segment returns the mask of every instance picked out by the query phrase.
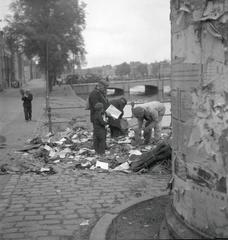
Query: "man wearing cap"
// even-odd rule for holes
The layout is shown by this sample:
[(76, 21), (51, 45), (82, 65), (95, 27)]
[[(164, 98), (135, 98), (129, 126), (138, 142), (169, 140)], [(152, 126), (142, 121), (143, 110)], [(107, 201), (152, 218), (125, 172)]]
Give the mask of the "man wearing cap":
[(136, 106), (132, 105), (132, 112), (133, 116), (137, 118), (138, 122), (138, 126), (140, 137), (143, 124), (145, 122), (144, 134), (143, 135), (144, 139), (144, 143), (147, 144), (150, 142), (152, 131), (153, 128), (154, 130), (154, 140), (157, 141), (160, 139), (161, 135), (161, 122), (166, 110), (165, 106), (163, 103), (156, 101), (152, 101), (154, 102), (143, 103), (145, 104), (140, 104)]
[(90, 114), (90, 119), (92, 123), (93, 123), (95, 112), (95, 104), (99, 102), (103, 104), (104, 110), (104, 111), (108, 108), (109, 104), (109, 102), (107, 98), (107, 88), (109, 85), (109, 83), (107, 79), (103, 79), (101, 80), (100, 80), (95, 88), (90, 94), (88, 99)]

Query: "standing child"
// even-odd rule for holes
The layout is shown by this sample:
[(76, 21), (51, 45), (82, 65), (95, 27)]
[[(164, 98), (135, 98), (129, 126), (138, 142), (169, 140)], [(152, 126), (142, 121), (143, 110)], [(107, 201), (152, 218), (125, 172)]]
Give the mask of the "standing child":
[(33, 95), (31, 94), (29, 90), (25, 90), (25, 91), (22, 96), (23, 105), (24, 111), (25, 120), (28, 121), (32, 119), (32, 105)]
[(94, 108), (95, 110), (95, 112), (93, 120), (93, 142), (94, 148), (97, 154), (103, 154), (105, 153), (106, 143), (106, 127), (107, 123), (104, 119), (104, 107), (102, 103), (98, 102), (99, 103), (96, 103)]

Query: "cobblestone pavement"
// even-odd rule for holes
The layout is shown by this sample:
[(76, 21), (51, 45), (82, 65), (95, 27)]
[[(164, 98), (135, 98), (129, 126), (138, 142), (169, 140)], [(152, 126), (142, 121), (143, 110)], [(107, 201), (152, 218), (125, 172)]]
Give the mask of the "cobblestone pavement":
[(12, 175), (10, 179), (1, 193), (0, 198), (0, 239), (37, 240), (68, 240), (72, 239), (79, 240), (88, 240), (90, 231), (97, 221), (106, 213), (108, 209), (115, 207), (128, 201), (148, 194), (154, 197), (165, 192), (166, 184), (170, 176), (168, 175), (153, 175), (145, 174), (141, 175), (133, 174), (100, 172), (88, 170), (66, 170), (55, 175), (43, 176), (31, 174), (25, 175)]
[[(165, 192), (166, 184), (170, 177), (169, 175), (149, 174), (138, 175), (136, 174), (114, 173), (102, 172), (87, 170), (72, 170), (66, 169), (59, 171), (54, 175), (44, 176), (33, 174), (0, 176), (0, 196), (0, 240), (6, 240), (10, 239), (27, 240), (88, 240), (90, 232), (93, 227), (100, 218), (112, 208), (144, 195), (155, 197)], [(51, 98), (51, 103), (52, 107), (71, 106), (75, 106), (79, 107), (85, 103), (72, 93), (70, 97), (69, 86), (62, 86), (61, 88), (56, 87)], [(83, 120), (88, 118), (88, 112), (84, 108), (72, 109), (52, 109), (54, 122), (64, 122), (67, 119), (75, 117), (79, 125), (83, 124)], [(29, 136), (34, 134), (37, 130), (36, 125), (29, 124), (27, 128), (22, 128), (16, 121), (12, 121), (13, 129), (18, 129), (17, 134), (13, 134), (21, 137), (20, 144), (24, 143), (23, 130)], [(54, 123), (54, 129), (58, 124)], [(40, 83), (37, 81), (38, 87)], [(41, 106), (38, 110), (42, 110)]]

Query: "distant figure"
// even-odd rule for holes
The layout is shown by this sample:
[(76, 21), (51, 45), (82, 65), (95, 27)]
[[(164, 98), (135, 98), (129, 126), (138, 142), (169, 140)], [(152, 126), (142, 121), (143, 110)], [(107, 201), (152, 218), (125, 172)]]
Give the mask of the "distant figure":
[(150, 102), (134, 106), (134, 104), (132, 104), (132, 112), (133, 116), (137, 118), (138, 122), (139, 135), (141, 136), (141, 132), (143, 124), (145, 121), (144, 136), (144, 144), (148, 144), (150, 141), (152, 133), (152, 129), (154, 129), (154, 140), (157, 141), (160, 139), (161, 135), (161, 122), (166, 110), (165, 106), (163, 103), (156, 101), (152, 101), (154, 102)]
[(95, 112), (93, 116), (93, 143), (96, 153), (101, 155), (105, 153), (106, 145), (106, 127), (108, 123), (104, 120), (104, 108), (102, 103), (98, 102), (99, 103), (96, 103), (94, 108), (95, 110)]
[(111, 119), (111, 116), (109, 121), (110, 127), (111, 137), (114, 138), (119, 136), (124, 135), (124, 131), (121, 129), (120, 118), (121, 120), (124, 114), (124, 108), (127, 104), (127, 100), (123, 97), (119, 99), (114, 99), (110, 101), (110, 104), (117, 108), (121, 113), (118, 119)]
[(90, 111), (90, 119), (92, 123), (93, 123), (95, 112), (95, 104), (99, 102), (103, 104), (104, 111), (108, 108), (109, 104), (109, 102), (107, 98), (107, 87), (109, 86), (109, 82), (105, 79), (101, 79), (103, 80), (100, 80), (95, 88), (90, 94), (88, 100), (88, 107)]
[(62, 81), (62, 80), (61, 76), (58, 76), (56, 80), (59, 87), (60, 85), (61, 87)]
[(31, 93), (29, 89), (25, 90), (21, 90), (23, 104), (24, 112), (25, 120), (27, 121), (32, 120), (32, 105), (33, 95)]

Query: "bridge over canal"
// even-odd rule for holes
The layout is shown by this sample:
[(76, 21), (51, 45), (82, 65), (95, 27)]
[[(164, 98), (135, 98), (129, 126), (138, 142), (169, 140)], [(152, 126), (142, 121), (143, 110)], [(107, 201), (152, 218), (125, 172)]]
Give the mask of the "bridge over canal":
[[(129, 93), (131, 88), (135, 87), (136, 86), (145, 86), (145, 94), (159, 94), (159, 95), (163, 94), (165, 86), (166, 87), (170, 87), (170, 78), (150, 78), (146, 79), (128, 80), (110, 81), (110, 83), (108, 89), (114, 89), (116, 95), (122, 95), (125, 93)], [(74, 90), (78, 95), (86, 95), (90, 93), (94, 88), (96, 85), (96, 83), (83, 83), (79, 84), (72, 84), (72, 87)]]

